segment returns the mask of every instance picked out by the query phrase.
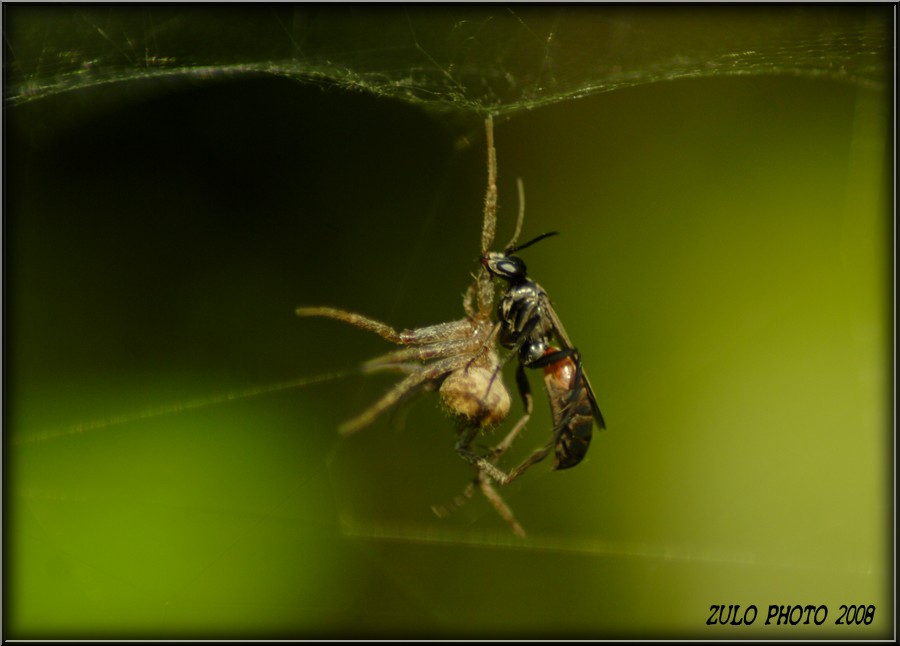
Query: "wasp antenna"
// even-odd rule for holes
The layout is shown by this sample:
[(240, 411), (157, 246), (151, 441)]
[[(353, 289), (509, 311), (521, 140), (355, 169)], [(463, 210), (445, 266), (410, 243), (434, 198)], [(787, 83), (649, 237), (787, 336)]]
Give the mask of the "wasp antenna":
[(559, 234), (559, 231), (552, 231), (540, 235), (533, 239), (521, 245), (512, 248), (508, 248), (503, 252), (507, 255), (511, 254), (526, 248), (546, 238)]

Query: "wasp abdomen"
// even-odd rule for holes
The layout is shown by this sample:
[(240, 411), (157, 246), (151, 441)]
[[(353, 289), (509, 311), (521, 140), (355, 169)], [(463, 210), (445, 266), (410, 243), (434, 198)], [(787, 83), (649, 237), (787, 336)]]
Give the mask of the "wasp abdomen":
[[(555, 454), (554, 471), (574, 467), (582, 461), (589, 449), (594, 421), (591, 403), (586, 389), (577, 385), (576, 380), (578, 373), (577, 367), (572, 357), (568, 356), (544, 367), (544, 380), (549, 399), (554, 426)], [(550, 346), (545, 352), (545, 356), (559, 352), (559, 348)]]

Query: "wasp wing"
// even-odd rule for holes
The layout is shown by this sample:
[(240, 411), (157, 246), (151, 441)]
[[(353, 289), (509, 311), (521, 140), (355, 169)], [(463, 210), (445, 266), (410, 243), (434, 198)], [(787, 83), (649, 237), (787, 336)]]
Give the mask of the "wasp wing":
[[(551, 323), (554, 334), (564, 349), (576, 349), (570, 340), (560, 319), (549, 300), (546, 296), (544, 299), (544, 308)], [(605, 422), (596, 400), (593, 390), (587, 375), (582, 365), (581, 371), (581, 375), (584, 387), (587, 392), (594, 418), (598, 426), (602, 430), (606, 429)]]

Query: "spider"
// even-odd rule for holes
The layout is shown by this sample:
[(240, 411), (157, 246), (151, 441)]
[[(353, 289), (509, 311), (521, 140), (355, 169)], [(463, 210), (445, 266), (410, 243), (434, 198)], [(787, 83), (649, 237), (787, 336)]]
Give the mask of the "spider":
[[(495, 348), (499, 327), (493, 320), (495, 291), (492, 273), (482, 266), (462, 299), (466, 318), (419, 328), (399, 331), (386, 324), (359, 314), (329, 307), (301, 307), (296, 310), (298, 316), (332, 318), (377, 334), (388, 341), (404, 347), (364, 363), (360, 369), (365, 373), (391, 371), (406, 375), (377, 401), (361, 413), (341, 425), (340, 433), (347, 436), (371, 424), (379, 415), (408, 397), (438, 388), (442, 406), (458, 425), (456, 452), (476, 469), (476, 477), (452, 505), (458, 506), (478, 488), (517, 535), (524, 536), (525, 532), (490, 481), (506, 482), (510, 478), (495, 466), (530, 417), (530, 402), (526, 401), (526, 413), (499, 444), (482, 457), (471, 450), (471, 443), (483, 431), (494, 428), (508, 416), (511, 396), (497, 374), (502, 365)], [(496, 231), (497, 189), (496, 152), (494, 146), (492, 117), (485, 121), (488, 164), (488, 178), (481, 241), (481, 257), (488, 255)], [(524, 212), (523, 187), (519, 180), (519, 212), (515, 235), (507, 248), (513, 247), (521, 229)], [(447, 511), (447, 507), (434, 507), (434, 512), (441, 516)]]

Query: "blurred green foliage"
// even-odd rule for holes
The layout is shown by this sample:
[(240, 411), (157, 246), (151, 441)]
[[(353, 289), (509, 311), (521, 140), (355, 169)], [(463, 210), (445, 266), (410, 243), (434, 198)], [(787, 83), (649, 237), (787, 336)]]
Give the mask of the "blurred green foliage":
[[(384, 341), (332, 321), (295, 319), (296, 305), (333, 304), (407, 328), (457, 318), (477, 261), (485, 172), (481, 118), (461, 102), (453, 119), (420, 110), (415, 100), (389, 100), (259, 75), (211, 79), (196, 74), (148, 82), (112, 53), (101, 57), (113, 81), (59, 93), (46, 88), (6, 109), (7, 392), (5, 398), (7, 637), (553, 637), (874, 638), (892, 635), (891, 245), (889, 111), (885, 66), (859, 75), (797, 73), (783, 61), (763, 76), (711, 76), (663, 84), (648, 71), (633, 88), (571, 100), (550, 91), (546, 107), (497, 119), (501, 241), (510, 235), (518, 176), (526, 183), (525, 237), (553, 229), (563, 234), (527, 250), (528, 267), (549, 293), (584, 359), (609, 425), (579, 468), (557, 474), (540, 465), (503, 492), (530, 536), (520, 541), (478, 497), (443, 521), (429, 510), (460, 493), (472, 472), (453, 452), (453, 428), (429, 397), (343, 441), (334, 429), (389, 387), (389, 377), (351, 377), (223, 403), (221, 394), (344, 370), (386, 350)], [(725, 43), (734, 13), (699, 10), (642, 23), (639, 7), (596, 22), (632, 33), (672, 33), (654, 52), (684, 49), (683, 34), (707, 31)], [(6, 26), (26, 39), (7, 39), (7, 61), (31, 61), (69, 46), (53, 44), (58, 25), (40, 23), (39, 8), (5, 8)], [(850, 25), (887, 49), (886, 21), (871, 7), (865, 13), (798, 12), (797, 23), (847, 35)], [(826, 625), (764, 626), (768, 604), (828, 604)], [(225, 53), (205, 61), (206, 36), (183, 30), (201, 8), (167, 8), (188, 61), (223, 66)], [(711, 604), (757, 604), (760, 616), (752, 627), (705, 626)], [(549, 437), (549, 417), (534, 374), (538, 410), (515, 450), (521, 458)], [(561, 13), (540, 61), (565, 80), (567, 38)], [(445, 38), (415, 25), (419, 45), (405, 49), (404, 70), (429, 69), (427, 43)], [(840, 604), (876, 605), (872, 625), (834, 626)], [(242, 62), (237, 18), (226, 16), (228, 65)], [(87, 33), (141, 41), (108, 13), (118, 30), (94, 19)], [(835, 60), (881, 60), (834, 37)], [(69, 72), (19, 72), (10, 78), (49, 81)], [(166, 407), (207, 397), (216, 405), (179, 410)], [(799, 43), (787, 30), (766, 32), (771, 42)], [(145, 25), (133, 32), (162, 39), (164, 29)], [(500, 95), (490, 89), (472, 104), (484, 108)], [(625, 57), (634, 41), (624, 37), (615, 50)], [(87, 14), (54, 7), (68, 21)], [(332, 32), (341, 24), (338, 8), (331, 8)], [(635, 53), (637, 69), (657, 69)], [(471, 9), (484, 26), (489, 9)]]

